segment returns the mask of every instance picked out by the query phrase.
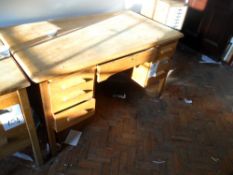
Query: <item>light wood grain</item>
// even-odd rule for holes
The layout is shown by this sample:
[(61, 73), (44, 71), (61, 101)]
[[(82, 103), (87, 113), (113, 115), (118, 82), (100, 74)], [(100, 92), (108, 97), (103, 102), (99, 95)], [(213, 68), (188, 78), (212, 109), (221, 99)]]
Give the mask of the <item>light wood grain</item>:
[(0, 103), (1, 101), (0, 105), (0, 109), (4, 109), (14, 105), (17, 104), (19, 104), (20, 100), (19, 102), (19, 98), (16, 91), (14, 92), (3, 95), (0, 96)]
[[(91, 15), (87, 17), (85, 16), (69, 18), (45, 21), (32, 23), (19, 25), (0, 29), (0, 37), (6, 45), (10, 48), (13, 53), (18, 51), (47, 41), (74, 31), (79, 30), (86, 27), (87, 26), (92, 25), (106, 19), (116, 15), (120, 12), (114, 12), (116, 13), (101, 14), (97, 16), (95, 15)], [(48, 36), (48, 33), (55, 30), (57, 30), (57, 34), (53, 37)]]
[(135, 81), (137, 83), (142, 87), (146, 87), (148, 82), (150, 71), (152, 64), (152, 62), (146, 62), (142, 64), (134, 67), (133, 70), (131, 77), (131, 79)]
[(54, 115), (54, 128), (56, 132), (59, 132), (69, 127), (73, 126), (78, 123), (88, 118), (94, 114), (95, 110), (95, 99), (91, 99), (71, 108), (60, 113)]
[(41, 95), (42, 102), (44, 115), (45, 117), (46, 124), (48, 136), (49, 145), (50, 145), (51, 154), (54, 155), (55, 155), (57, 151), (56, 142), (56, 138), (55, 134), (53, 130), (53, 115), (51, 107), (50, 93), (48, 83), (47, 81), (46, 81), (42, 83), (41, 82), (39, 86)]
[(11, 140), (6, 144), (2, 145), (0, 149), (5, 151), (0, 151), (0, 159), (6, 156), (8, 156), (16, 152), (16, 151), (20, 151), (24, 148), (30, 145), (30, 140), (28, 139), (28, 135), (23, 133), (20, 133), (18, 130), (18, 135), (14, 136), (16, 137), (11, 138)]
[[(156, 76), (155, 80), (160, 79), (161, 79), (161, 77), (160, 73), (163, 72), (168, 72), (170, 68), (172, 60), (171, 60), (176, 48), (177, 44), (177, 42), (168, 42), (170, 43), (163, 44), (159, 46), (158, 45), (156, 56), (154, 60), (150, 62), (145, 62), (142, 64), (138, 66), (134, 67), (131, 78), (142, 87), (147, 87), (148, 85), (149, 84), (151, 86), (152, 83), (149, 83), (152, 80), (154, 75), (150, 75), (151, 73), (155, 74)], [(154, 83), (159, 85), (157, 86), (158, 85), (154, 85), (160, 88), (155, 88), (155, 89), (160, 90), (162, 90), (165, 82), (165, 80), (161, 80), (160, 82), (158, 81)], [(155, 93), (158, 94), (162, 94), (160, 93)], [(148, 89), (152, 89), (154, 88), (150, 88)], [(159, 77), (157, 77), (158, 74)]]
[(164, 90), (165, 85), (167, 77), (168, 72), (164, 71), (160, 71), (157, 75), (156, 77), (153, 77), (148, 80), (148, 85), (145, 90), (146, 90), (147, 95), (155, 97), (157, 97), (161, 95), (163, 90)]
[(174, 55), (175, 49), (176, 51), (177, 42), (173, 42), (171, 43), (170, 43), (160, 46), (158, 50), (158, 54), (157, 58), (158, 60), (163, 59), (166, 57), (166, 58), (170, 58)]
[(165, 59), (158, 61), (158, 63), (156, 64), (158, 64), (157, 68), (156, 73), (158, 73), (162, 71), (168, 72), (170, 70), (172, 61), (171, 58), (165, 58)]
[(11, 154), (15, 152), (20, 151), (25, 148), (31, 144), (33, 151), (35, 159), (36, 165), (40, 165), (44, 162), (43, 161), (39, 145), (38, 136), (37, 138), (34, 122), (32, 116), (27, 94), (25, 87), (24, 89), (3, 95), (0, 96), (0, 109), (4, 109), (19, 103), (25, 123), (22, 124), (18, 126), (7, 131), (3, 130), (2, 129), (2, 125), (0, 122), (0, 137), (3, 135), (6, 139), (7, 142), (5, 144), (1, 144), (0, 158)]
[(97, 68), (97, 82), (101, 82), (107, 79), (111, 76), (115, 74), (131, 68), (138, 65), (145, 63), (143, 62), (151, 61), (154, 59), (155, 59), (156, 52), (156, 48), (152, 48), (142, 52), (127, 56), (123, 57), (124, 58), (119, 59), (103, 64), (99, 65)]
[(95, 99), (93, 99), (94, 94), (95, 74), (96, 70), (95, 67), (88, 69), (86, 69), (83, 71), (79, 71), (71, 74), (59, 76), (51, 80), (40, 83), (40, 89), (45, 117), (49, 139), (49, 143), (51, 147), (51, 151), (54, 156), (57, 151), (55, 132), (53, 131), (59, 132), (72, 126), (86, 119), (94, 114), (95, 108)]
[[(10, 57), (0, 60), (0, 95), (15, 91), (16, 90), (27, 87), (31, 84), (27, 81), (27, 80), (24, 75), (20, 69), (17, 64), (12, 57)], [(0, 46), (3, 45), (0, 40)]]
[[(14, 53), (14, 57), (26, 73), (31, 79), (33, 81), (37, 83), (54, 78), (59, 75), (67, 74), (73, 72), (112, 60), (127, 55), (150, 48), (169, 41), (176, 40), (182, 37), (182, 34), (176, 31), (130, 11), (125, 11), (103, 20), (102, 18), (96, 23), (67, 34), (37, 45), (25, 49)], [(9, 44), (10, 39), (4, 39)], [(85, 17), (86, 21), (90, 20), (89, 17)], [(17, 41), (17, 36), (13, 39)], [(97, 15), (95, 19), (99, 19)]]
[(41, 149), (40, 149), (38, 137), (36, 131), (35, 125), (33, 119), (29, 102), (26, 89), (22, 89), (18, 91), (18, 95), (19, 97), (20, 103), (24, 118), (26, 126), (31, 143), (32, 148), (34, 155), (36, 164), (38, 165), (42, 165), (43, 163), (43, 158), (41, 153)]
[[(93, 96), (93, 90), (82, 90), (77, 87), (74, 87), (69, 90), (65, 91), (64, 91), (61, 93), (56, 93), (51, 91), (51, 102), (52, 110), (55, 114), (56, 113), (60, 111), (70, 107), (71, 106), (75, 105), (86, 100), (88, 100), (92, 98)], [(93, 88), (93, 81), (92, 81), (89, 87), (86, 88), (90, 88), (89, 89)]]
[(84, 71), (86, 72), (79, 72), (65, 76), (60, 76), (56, 78), (49, 81), (49, 87), (51, 103), (51, 108), (54, 114), (69, 107), (90, 99), (93, 97), (93, 93), (95, 76), (95, 72), (94, 68), (89, 70)]

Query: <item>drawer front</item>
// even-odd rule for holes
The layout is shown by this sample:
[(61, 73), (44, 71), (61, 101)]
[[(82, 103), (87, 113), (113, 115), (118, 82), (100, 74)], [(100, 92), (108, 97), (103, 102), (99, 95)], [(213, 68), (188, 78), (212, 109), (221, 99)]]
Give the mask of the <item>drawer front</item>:
[(173, 42), (175, 43), (170, 43), (159, 47), (158, 53), (158, 57), (159, 61), (161, 59), (167, 58), (165, 57), (170, 58), (172, 57), (174, 53), (176, 48), (177, 42)]
[(168, 72), (170, 68), (172, 59), (168, 58), (165, 58), (165, 59), (155, 62), (157, 63), (147, 62), (138, 66), (134, 67), (131, 78), (142, 87), (146, 87), (148, 83), (148, 80), (152, 77), (157, 77), (162, 72)]
[(49, 82), (49, 86), (51, 105), (53, 113), (56, 113), (60, 111), (87, 100), (91, 99), (93, 97), (94, 79), (94, 72), (90, 74), (83, 74), (77, 73), (56, 79)]
[(152, 64), (151, 62), (146, 62), (146, 63), (139, 65), (135, 67), (134, 67), (131, 78), (133, 80), (141, 86), (144, 87), (148, 86), (147, 85), (148, 77), (149, 79), (150, 68)]
[(97, 82), (101, 82), (107, 79), (111, 76), (115, 74), (123, 71), (134, 67), (135, 66), (139, 65), (145, 62), (151, 61), (155, 58), (156, 52), (156, 48), (152, 48), (145, 51), (128, 56), (100, 65), (98, 65), (97, 70)]
[(59, 132), (77, 124), (82, 121), (88, 118), (94, 114), (95, 110), (95, 99), (91, 99), (71, 108), (59, 113), (54, 115), (54, 130), (57, 132)]

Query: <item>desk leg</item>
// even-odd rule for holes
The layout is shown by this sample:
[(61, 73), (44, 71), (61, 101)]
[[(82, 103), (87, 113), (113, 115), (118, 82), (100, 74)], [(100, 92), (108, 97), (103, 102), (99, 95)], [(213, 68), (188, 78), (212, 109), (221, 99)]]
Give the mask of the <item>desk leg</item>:
[(1, 122), (0, 124), (0, 147), (5, 144), (7, 143), (7, 139), (6, 134), (3, 128)]
[(29, 103), (27, 94), (26, 89), (22, 89), (17, 91), (19, 97), (20, 103), (24, 117), (26, 125), (29, 135), (29, 136), (31, 143), (35, 159), (37, 165), (39, 166), (43, 164), (43, 160), (39, 144), (38, 137), (36, 131), (35, 126), (31, 112), (30, 105)]
[(161, 96), (162, 93), (164, 89), (167, 77), (167, 72), (162, 75), (154, 78), (152, 79), (154, 79), (153, 82), (146, 87), (146, 91), (147, 95), (155, 97), (157, 97)]
[(56, 143), (56, 136), (54, 130), (51, 128), (53, 128), (52, 123), (53, 125), (53, 116), (51, 108), (50, 98), (48, 86), (48, 82), (46, 81), (47, 82), (43, 82), (39, 85), (40, 87), (40, 91), (42, 100), (43, 108), (46, 124), (48, 136), (49, 143), (52, 155), (56, 155), (57, 150)]
[(159, 74), (154, 77), (150, 77), (150, 73), (152, 68), (152, 63), (147, 62), (143, 64), (136, 67), (134, 67), (133, 71), (132, 76), (131, 78), (137, 83), (144, 88), (145, 88), (147, 95), (157, 97), (161, 95), (165, 85), (167, 77), (168, 71), (169, 70), (166, 70), (156, 73)]

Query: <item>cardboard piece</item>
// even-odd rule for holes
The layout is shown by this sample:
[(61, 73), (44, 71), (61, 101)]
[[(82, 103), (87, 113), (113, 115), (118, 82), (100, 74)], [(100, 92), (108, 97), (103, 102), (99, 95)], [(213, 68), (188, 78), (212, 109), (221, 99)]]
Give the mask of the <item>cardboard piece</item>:
[(65, 143), (72, 146), (77, 146), (79, 142), (82, 132), (74, 130), (70, 130), (70, 131), (67, 137), (66, 138)]
[(5, 46), (0, 46), (0, 59), (3, 59), (11, 56), (10, 55), (9, 47)]
[(23, 115), (21, 111), (20, 106), (21, 105), (18, 104), (14, 105), (3, 110), (0, 110), (0, 122), (3, 127), (4, 130), (7, 131), (16, 127), (25, 123)]

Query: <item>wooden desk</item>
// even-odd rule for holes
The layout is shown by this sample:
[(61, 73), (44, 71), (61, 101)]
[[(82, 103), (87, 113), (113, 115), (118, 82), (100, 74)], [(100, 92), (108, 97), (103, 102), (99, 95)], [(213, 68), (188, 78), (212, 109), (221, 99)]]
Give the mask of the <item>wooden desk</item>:
[[(55, 152), (55, 145), (56, 141), (54, 131), (59, 132), (93, 115), (95, 109), (94, 88), (95, 78), (99, 82), (106, 80), (111, 75), (134, 67), (132, 79), (144, 87), (150, 84), (156, 79), (154, 66), (159, 60), (171, 57), (175, 51), (176, 45), (182, 34), (176, 31), (130, 11), (124, 11), (124, 12), (72, 19), (68, 19), (30, 24), (12, 27), (1, 30), (1, 37), (6, 45), (7, 43), (14, 57), (31, 80), (36, 83), (39, 83), (47, 126), (50, 143), (53, 152)], [(46, 34), (58, 29), (56, 36), (50, 36)], [(167, 71), (162, 74), (165, 80)]]
[[(26, 79), (21, 71), (12, 57), (8, 57), (0, 60), (0, 85), (1, 83), (0, 90), (0, 112), (1, 110), (0, 119), (0, 158), (9, 155), (22, 149), (30, 145), (32, 146), (33, 151), (36, 163), (38, 165), (42, 164), (42, 156), (40, 151), (38, 139), (36, 133), (36, 131), (30, 109), (30, 105), (28, 99), (27, 93), (25, 88), (31, 85)], [(9, 107), (15, 106), (19, 105), (21, 111), (23, 115), (23, 123), (10, 129), (8, 129), (6, 125), (10, 123), (2, 123), (3, 117), (7, 112), (5, 111), (9, 110)], [(2, 44), (0, 41), (0, 47)]]

